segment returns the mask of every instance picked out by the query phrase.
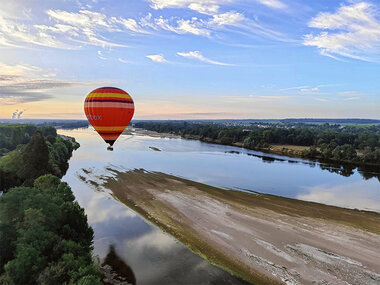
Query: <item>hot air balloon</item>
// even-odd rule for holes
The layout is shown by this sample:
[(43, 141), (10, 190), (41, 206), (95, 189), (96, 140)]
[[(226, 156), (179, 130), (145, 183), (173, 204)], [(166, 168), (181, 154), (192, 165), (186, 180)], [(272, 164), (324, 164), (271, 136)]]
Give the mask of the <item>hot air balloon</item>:
[(94, 90), (87, 95), (84, 104), (84, 110), (88, 120), (94, 128), (104, 140), (104, 141), (110, 145), (106, 150), (113, 150), (113, 144), (131, 121), (134, 113), (134, 103), (130, 95), (126, 92), (118, 88), (112, 87), (103, 87)]

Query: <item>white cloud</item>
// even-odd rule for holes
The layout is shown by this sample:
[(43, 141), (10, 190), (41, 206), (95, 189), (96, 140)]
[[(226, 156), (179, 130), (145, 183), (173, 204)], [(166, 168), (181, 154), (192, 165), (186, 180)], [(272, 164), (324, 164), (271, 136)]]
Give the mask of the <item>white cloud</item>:
[(210, 25), (222, 26), (227, 25), (235, 25), (238, 23), (239, 23), (246, 19), (245, 18), (242, 14), (237, 12), (231, 11), (227, 12), (226, 13), (213, 15), (213, 20), (212, 18), (209, 22)]
[(192, 17), (191, 19), (184, 19), (176, 17), (172, 17), (168, 19), (161, 16), (154, 19), (150, 13), (145, 17), (141, 18), (138, 22), (140, 26), (146, 29), (152, 29), (155, 31), (163, 30), (173, 32), (179, 34), (191, 34), (199, 36), (210, 37), (216, 36), (218, 32), (225, 30), (227, 26), (235, 28), (234, 32), (242, 34), (248, 37), (253, 37), (257, 39), (257, 36), (287, 42), (293, 42), (292, 40), (278, 32), (274, 31), (263, 26), (258, 23), (257, 20), (248, 19), (241, 13), (234, 11), (230, 11), (220, 14), (215, 14), (207, 18), (200, 19), (196, 17)]
[(201, 27), (197, 24), (196, 19), (193, 18), (192, 20), (187, 20), (181, 19), (177, 21), (178, 26), (176, 29), (178, 33), (190, 33), (195, 35), (206, 36), (210, 36), (210, 32), (206, 29)]
[(0, 45), (26, 47), (25, 43), (55, 48), (70, 49), (80, 48), (84, 45), (91, 45), (103, 47), (126, 47), (121, 43), (114, 42), (107, 39), (108, 35), (115, 32), (126, 32), (133, 35), (138, 34), (155, 34), (159, 32), (166, 31), (178, 34), (188, 34), (205, 37), (215, 37), (219, 31), (227, 31), (226, 26), (234, 27), (234, 31), (250, 37), (261, 36), (268, 38), (284, 40), (281, 34), (261, 26), (256, 20), (248, 19), (241, 13), (234, 11), (219, 13), (219, 5), (231, 3), (236, 0), (225, 0), (221, 1), (207, 0), (192, 1), (182, 0), (152, 0), (151, 5), (156, 9), (181, 7), (205, 12), (208, 16), (185, 18), (175, 17), (165, 18), (161, 16), (154, 19), (150, 13), (146, 16), (134, 19), (119, 17), (112, 17), (102, 13), (84, 9), (72, 12), (61, 10), (50, 9), (45, 12), (49, 19), (44, 19), (44, 24), (30, 24), (33, 19), (27, 20), (20, 18), (12, 19), (0, 17)]
[[(220, 6), (228, 4), (233, 4), (237, 0), (147, 0), (150, 2), (153, 9), (176, 8), (185, 8), (193, 10), (203, 14), (207, 14), (211, 15), (219, 13)], [(254, 0), (259, 3), (268, 7), (276, 9), (282, 9), (288, 7), (279, 0)]]
[(58, 48), (68, 48), (68, 46), (61, 42), (57, 40), (52, 36), (47, 33), (46, 30), (42, 30), (37, 27), (32, 27), (11, 19), (7, 19), (1, 16), (0, 17), (0, 45), (8, 46), (13, 47), (20, 47), (19, 43), (27, 43), (36, 45), (53, 47)]
[(304, 93), (319, 93), (321, 87), (327, 87), (331, 85), (319, 85), (314, 87), (308, 86), (301, 86), (286, 88), (280, 89), (280, 91), (293, 91), (299, 93), (297, 92)]
[(357, 59), (371, 61), (380, 61), (380, 20), (378, 11), (378, 7), (376, 7), (372, 4), (364, 2), (360, 2), (352, 5), (343, 5), (334, 13), (320, 13), (309, 22), (309, 27), (324, 30), (317, 35), (311, 34), (305, 35), (303, 44), (307, 46), (316, 46), (322, 54), (336, 59), (335, 55)]
[(232, 2), (232, 0), (177, 0), (149, 0), (153, 9), (176, 8), (186, 8), (197, 11), (197, 12), (205, 14), (214, 14), (218, 12), (220, 5)]
[(149, 32), (143, 29), (135, 20), (131, 18), (125, 19), (121, 17), (120, 18), (112, 17), (111, 20), (113, 23), (117, 23), (120, 24), (126, 29), (135, 33), (140, 33), (145, 34), (149, 33)]
[(295, 90), (299, 90), (304, 88), (308, 88), (308, 86), (295, 86), (297, 87), (292, 87), (280, 89), (280, 91), (284, 91)]
[(158, 27), (164, 30), (170, 31), (179, 34), (186, 34), (188, 33), (200, 36), (206, 36), (206, 37), (210, 36), (210, 31), (205, 28), (204, 27), (203, 23), (199, 21), (197, 21), (197, 18), (193, 18), (189, 20), (180, 19), (176, 20), (177, 27), (170, 24), (168, 19), (165, 19), (161, 17), (159, 18), (154, 19), (155, 28), (157, 29)]
[(271, 8), (279, 9), (283, 9), (287, 7), (284, 3), (278, 0), (255, 0), (262, 4)]
[(61, 24), (57, 24), (53, 26), (41, 25), (34, 25), (33, 27), (40, 31), (41, 32), (51, 32), (64, 34), (68, 34), (72, 36), (78, 36), (78, 31), (80, 30), (76, 27), (68, 25)]
[(118, 58), (118, 61), (122, 63), (129, 64), (134, 62), (130, 61), (129, 61), (122, 58)]
[[(101, 13), (81, 9), (78, 13), (59, 10), (47, 10), (46, 13), (49, 17), (49, 20), (56, 23), (51, 25), (24, 24), (22, 19), (11, 19), (0, 16), (0, 45), (18, 47), (25, 47), (24, 43), (55, 48), (70, 49), (76, 48), (78, 42), (97, 46), (120, 47), (124, 45), (108, 41), (100, 34), (107, 32), (131, 30), (133, 28), (130, 21), (120, 18), (117, 22), (107, 18), (107, 16)], [(135, 26), (135, 31), (138, 29)]]
[(195, 59), (197, 60), (211, 64), (225, 66), (231, 66), (234, 64), (230, 64), (217, 61), (209, 59), (205, 57), (198, 51), (191, 51), (189, 52), (177, 52), (178, 55), (187, 58)]
[(50, 18), (51, 19), (59, 23), (64, 23), (65, 25), (69, 25), (73, 27), (78, 31), (79, 35), (86, 39), (79, 39), (79, 41), (85, 43), (89, 43), (93, 45), (105, 47), (121, 47), (125, 45), (123, 45), (107, 41), (102, 36), (98, 35), (98, 31), (113, 31), (116, 29), (114, 25), (113, 27), (112, 21), (107, 20), (107, 16), (101, 13), (85, 10), (80, 10), (78, 13), (59, 10), (49, 10), (46, 12)]
[(155, 54), (157, 55), (147, 55), (146, 57), (153, 61), (154, 62), (161, 63), (165, 63), (169, 62), (164, 58), (164, 56), (160, 54)]
[(301, 87), (300, 92), (307, 93), (314, 93), (319, 92), (319, 88), (317, 87), (310, 87), (312, 88), (304, 87), (306, 88), (302, 88)]
[(79, 13), (63, 11), (61, 10), (48, 10), (46, 13), (53, 19), (58, 22), (63, 22), (77, 27), (88, 28), (86, 29), (92, 28), (90, 29), (101, 27), (108, 29), (112, 29), (112, 27), (106, 20), (106, 15), (97, 12), (93, 12), (88, 10), (80, 10)]

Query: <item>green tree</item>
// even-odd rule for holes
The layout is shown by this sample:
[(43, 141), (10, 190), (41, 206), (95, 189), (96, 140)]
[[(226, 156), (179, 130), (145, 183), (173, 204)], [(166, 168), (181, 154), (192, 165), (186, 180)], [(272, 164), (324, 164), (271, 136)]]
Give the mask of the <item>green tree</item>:
[(41, 176), (34, 181), (34, 187), (40, 190), (53, 189), (58, 187), (58, 186), (61, 182), (59, 178), (51, 174), (47, 174), (42, 176)]
[(17, 173), (18, 170), (22, 168), (23, 164), (23, 160), (21, 152), (21, 150), (15, 150), (10, 152), (6, 155), (0, 158), (0, 168), (4, 171), (8, 173)]
[(34, 179), (44, 174), (48, 173), (50, 169), (49, 160), (49, 151), (44, 138), (41, 132), (37, 131), (26, 146), (22, 154), (23, 162), (23, 166), (18, 172), (18, 176), (24, 180), (29, 179)]

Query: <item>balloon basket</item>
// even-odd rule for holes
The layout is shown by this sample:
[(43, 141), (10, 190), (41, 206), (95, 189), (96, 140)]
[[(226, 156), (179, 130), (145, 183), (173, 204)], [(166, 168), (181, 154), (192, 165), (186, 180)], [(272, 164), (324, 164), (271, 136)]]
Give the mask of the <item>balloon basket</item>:
[(108, 146), (107, 149), (109, 151), (113, 151), (113, 147), (112, 146)]

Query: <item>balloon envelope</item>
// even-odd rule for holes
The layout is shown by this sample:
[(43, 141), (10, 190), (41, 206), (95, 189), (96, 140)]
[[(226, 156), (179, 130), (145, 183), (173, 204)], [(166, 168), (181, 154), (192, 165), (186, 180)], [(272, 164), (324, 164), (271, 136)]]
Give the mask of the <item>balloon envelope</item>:
[(134, 104), (130, 95), (126, 92), (118, 88), (110, 87), (103, 87), (94, 90), (86, 97), (84, 105), (84, 110), (88, 120), (94, 128), (105, 141), (112, 146), (116, 140), (127, 126), (133, 117), (134, 111)]

